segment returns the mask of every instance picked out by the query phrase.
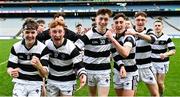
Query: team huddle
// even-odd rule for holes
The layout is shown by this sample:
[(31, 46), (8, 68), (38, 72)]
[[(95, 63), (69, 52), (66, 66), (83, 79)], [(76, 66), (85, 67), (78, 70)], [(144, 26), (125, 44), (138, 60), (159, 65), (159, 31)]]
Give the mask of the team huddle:
[[(14, 87), (12, 97), (25, 96), (29, 97), (32, 96), (38, 96), (36, 97), (45, 96), (73, 96), (73, 94), (76, 89), (76, 79), (79, 78), (80, 82), (80, 88), (84, 86), (87, 83), (89, 91), (89, 96), (100, 96), (107, 97), (110, 89), (110, 75), (112, 71), (114, 73), (113, 77), (114, 87), (117, 96), (136, 96), (138, 82), (143, 81), (147, 86), (152, 97), (153, 96), (163, 96), (165, 75), (168, 71), (169, 65), (169, 56), (174, 55), (176, 51), (175, 46), (170, 37), (163, 33), (163, 22), (159, 19), (155, 20), (153, 26), (154, 30), (146, 27), (145, 26), (147, 22), (147, 14), (144, 12), (139, 12), (135, 13), (135, 19), (134, 26), (130, 27), (126, 26), (127, 17), (122, 13), (115, 14), (113, 18), (113, 23), (112, 28), (108, 29), (107, 26), (112, 15), (112, 11), (104, 8), (97, 10), (95, 20), (96, 25), (90, 29), (83, 35), (77, 35), (66, 27), (63, 16), (55, 16), (53, 21), (49, 25), (49, 29), (45, 32), (38, 34), (37, 30), (38, 26), (37, 22), (32, 20), (26, 21), (23, 25), (22, 29), (23, 39), (12, 46), (7, 67), (8, 74), (13, 77)], [(111, 70), (111, 62), (114, 62), (114, 69)]]

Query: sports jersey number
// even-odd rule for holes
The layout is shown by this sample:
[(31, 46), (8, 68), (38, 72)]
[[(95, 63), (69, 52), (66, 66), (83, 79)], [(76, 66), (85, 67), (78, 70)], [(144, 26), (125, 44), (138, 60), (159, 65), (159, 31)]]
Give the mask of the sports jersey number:
[(105, 44), (105, 40), (103, 39), (104, 40), (100, 40), (100, 44)]

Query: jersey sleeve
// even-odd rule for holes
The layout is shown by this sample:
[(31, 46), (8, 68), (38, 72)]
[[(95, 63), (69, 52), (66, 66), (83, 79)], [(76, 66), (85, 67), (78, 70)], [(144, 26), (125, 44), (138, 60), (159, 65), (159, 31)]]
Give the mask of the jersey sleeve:
[(169, 50), (175, 50), (175, 46), (171, 39), (172, 38), (168, 38), (167, 42), (167, 46)]
[(15, 53), (14, 45), (11, 49), (11, 50), (8, 61), (7, 67), (16, 68), (18, 67), (18, 57), (16, 51)]
[(89, 38), (85, 35), (81, 36), (75, 43), (75, 45), (76, 45), (78, 49), (82, 50), (82, 49), (85, 45), (89, 43)]
[(154, 31), (152, 29), (148, 29), (146, 34), (149, 35), (150, 35), (151, 39), (151, 42), (149, 43), (153, 44), (157, 39), (157, 38)]
[(83, 62), (82, 61), (82, 56), (79, 52), (77, 48), (76, 48), (72, 51), (71, 55), (73, 58), (74, 70), (75, 68), (76, 74), (77, 76), (81, 76), (81, 74), (86, 74), (86, 73)]
[(45, 47), (42, 52), (41, 55), (40, 61), (44, 69), (45, 68), (49, 73), (49, 71), (48, 67), (50, 62), (49, 61), (49, 49), (46, 47)]
[(135, 38), (131, 35), (127, 35), (126, 37), (125, 35), (124, 41), (124, 45), (126, 42), (130, 42), (132, 45), (133, 48), (136, 44)]

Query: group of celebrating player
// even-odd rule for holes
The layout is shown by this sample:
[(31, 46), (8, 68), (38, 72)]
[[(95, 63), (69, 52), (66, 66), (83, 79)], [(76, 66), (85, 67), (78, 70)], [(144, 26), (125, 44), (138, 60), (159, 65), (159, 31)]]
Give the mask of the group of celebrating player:
[(7, 71), (13, 78), (14, 86), (13, 93), (13, 97), (20, 96), (36, 96), (40, 97), (42, 88), (41, 87), (45, 79), (47, 80), (46, 88), (47, 96), (72, 96), (75, 89), (76, 78), (80, 78), (80, 87), (83, 87), (87, 82), (89, 89), (89, 96), (96, 96), (96, 95), (105, 97), (108, 96), (110, 87), (111, 59), (113, 59), (114, 65), (113, 74), (114, 72), (113, 80), (115, 89), (117, 96), (135, 96), (137, 86), (139, 81), (143, 81), (147, 86), (150, 92), (151, 96), (163, 96), (165, 74), (167, 73), (169, 64), (169, 56), (174, 55), (175, 53), (175, 47), (173, 42), (167, 35), (163, 33), (163, 24), (162, 20), (155, 20), (154, 25), (154, 31), (145, 27), (147, 20), (147, 14), (144, 12), (139, 12), (135, 13), (135, 26), (131, 28), (127, 28), (126, 25), (127, 17), (122, 13), (116, 14), (113, 18), (113, 27), (109, 30), (107, 26), (112, 15), (112, 11), (103, 7), (97, 11), (95, 19), (96, 26), (93, 27), (82, 36), (76, 36), (69, 31), (65, 25), (63, 16), (56, 17), (49, 25), (48, 34), (51, 38), (42, 43), (37, 38), (48, 37), (43, 35), (38, 35), (37, 31), (38, 25), (35, 21), (31, 20), (24, 23), (23, 26), (23, 39), (13, 45), (9, 58)]

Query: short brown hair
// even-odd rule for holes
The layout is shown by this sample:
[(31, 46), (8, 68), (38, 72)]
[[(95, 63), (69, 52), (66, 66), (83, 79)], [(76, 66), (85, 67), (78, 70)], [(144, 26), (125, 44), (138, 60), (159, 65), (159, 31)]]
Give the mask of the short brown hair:
[(54, 14), (54, 19), (59, 17), (60, 16), (64, 17), (65, 15), (65, 13), (61, 12), (63, 13), (58, 13)]
[(36, 21), (38, 22), (36, 23), (41, 24), (45, 24), (45, 21), (41, 19)]
[(76, 28), (82, 26), (82, 24), (78, 24), (77, 23)]
[(136, 12), (135, 14), (135, 18), (139, 16), (142, 16), (146, 18), (147, 16), (147, 14), (145, 12), (141, 11), (140, 12)]
[(26, 20), (23, 25), (23, 29), (26, 30), (37, 30), (38, 26), (37, 22), (33, 19), (31, 18), (30, 18)]
[(106, 8), (101, 8), (103, 9), (100, 9), (96, 12), (96, 16), (101, 15), (109, 14), (107, 15), (112, 16), (112, 11), (111, 10)]
[(49, 28), (55, 28), (57, 26), (61, 26), (65, 27), (65, 26), (64, 22), (58, 20), (54, 20), (50, 23)]
[(127, 17), (126, 16), (124, 13), (120, 13), (116, 14), (113, 18), (113, 20), (115, 20), (119, 18), (120, 17), (124, 18), (126, 20)]

